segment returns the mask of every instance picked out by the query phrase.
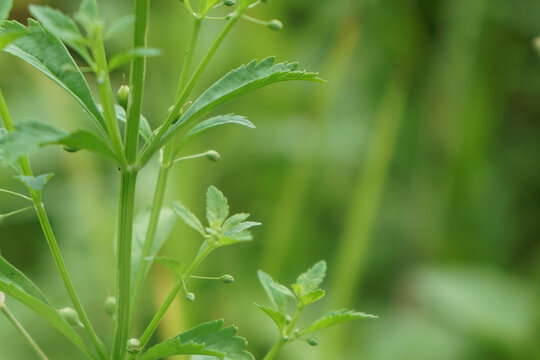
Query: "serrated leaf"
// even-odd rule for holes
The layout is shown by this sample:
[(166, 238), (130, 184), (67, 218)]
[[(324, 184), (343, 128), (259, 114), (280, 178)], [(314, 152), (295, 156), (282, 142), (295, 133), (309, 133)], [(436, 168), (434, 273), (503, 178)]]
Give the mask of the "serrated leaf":
[(225, 231), (232, 228), (249, 218), (250, 214), (246, 213), (239, 213), (230, 217), (224, 222), (222, 226), (222, 230)]
[(296, 298), (292, 291), (284, 285), (277, 283), (271, 283), (270, 286), (285, 296), (291, 298), (292, 300), (296, 300)]
[(41, 191), (49, 180), (53, 177), (54, 173), (46, 173), (48, 174), (44, 174), (36, 176), (28, 176), (22, 175), (14, 176), (25, 185), (30, 188), (37, 191)]
[(87, 113), (92, 117), (102, 134), (106, 134), (106, 127), (104, 119), (97, 106), (93, 98), (85, 79), (70, 54), (60, 40), (53, 35), (44, 31), (36, 21), (29, 19), (27, 28), (15, 21), (9, 21), (4, 23), (5, 29), (15, 31), (28, 29), (28, 34), (19, 38), (6, 47), (5, 51), (20, 58), (37, 69), (60, 86), (76, 99)]
[(135, 16), (131, 15), (121, 17), (113, 21), (107, 28), (104, 35), (104, 40), (108, 40), (122, 34), (123, 33), (127, 33), (130, 28), (134, 24), (135, 20)]
[(350, 321), (369, 318), (379, 318), (376, 316), (351, 310), (347, 310), (343, 309), (343, 310), (332, 311), (317, 320), (299, 334), (298, 336), (302, 336), (309, 333), (330, 327), (339, 324)]
[(35, 312), (46, 320), (60, 331), (65, 336), (87, 355), (92, 359), (94, 355), (90, 351), (85, 343), (82, 339), (75, 331), (58, 313), (36, 285), (29, 280), (24, 274), (10, 264), (0, 255), (0, 291), (20, 302)]
[(181, 204), (172, 202), (172, 208), (177, 215), (180, 216), (184, 223), (197, 231), (204, 237), (207, 236), (203, 226), (198, 218), (187, 208)]
[(244, 126), (250, 128), (255, 128), (255, 126), (248, 120), (245, 117), (232, 114), (226, 115), (220, 115), (203, 121), (198, 124), (187, 132), (185, 136), (182, 139), (180, 143), (182, 145), (187, 143), (203, 133), (215, 127), (216, 127), (228, 124), (235, 124)]
[(169, 257), (152, 257), (154, 258), (152, 259), (157, 261), (171, 270), (179, 280), (180, 279), (182, 278), (182, 272), (184, 267), (182, 263), (182, 262), (175, 258)]
[(91, 63), (91, 57), (86, 46), (85, 39), (81, 33), (76, 23), (68, 16), (59, 10), (46, 6), (29, 5), (30, 12), (41, 24), (45, 29), (60, 39), (79, 54), (87, 63)]
[(257, 307), (270, 317), (277, 326), (281, 335), (286, 325), (286, 315), (276, 310), (263, 305), (255, 304)]
[(13, 5), (13, 1), (11, 0), (0, 0), (0, 24), (5, 20), (7, 19), (11, 10)]
[(114, 55), (111, 59), (109, 63), (109, 71), (113, 71), (122, 66), (130, 63), (132, 59), (136, 58), (145, 57), (154, 57), (159, 56), (163, 53), (160, 49), (150, 48), (135, 48), (125, 52)]
[(270, 84), (285, 81), (300, 80), (316, 82), (325, 82), (315, 73), (310, 73), (303, 71), (296, 71), (298, 63), (282, 63), (274, 64), (275, 57), (270, 57), (258, 62), (255, 60), (232, 71), (227, 74), (207, 89), (189, 108), (158, 142), (156, 149), (160, 148), (173, 137), (177, 130), (181, 127), (218, 106), (234, 98)]
[(211, 228), (215, 228), (221, 226), (227, 217), (229, 213), (229, 207), (227, 199), (223, 194), (223, 193), (213, 186), (209, 186), (206, 199), (207, 201), (206, 213), (207, 221)]
[(20, 37), (26, 34), (26, 30), (22, 30), (10, 29), (7, 30), (0, 28), (0, 50), (2, 50), (8, 45)]
[(260, 222), (246, 221), (247, 222), (242, 222), (224, 231), (223, 230), (222, 236), (227, 237), (234, 237), (243, 232), (244, 232), (252, 227), (256, 226), (260, 226), (261, 224)]
[(319, 300), (325, 296), (325, 290), (319, 289), (317, 289), (301, 296), (300, 298), (302, 302), (304, 305), (308, 305)]
[(223, 328), (224, 320), (216, 320), (211, 322), (201, 324), (192, 329), (182, 333), (175, 337), (165, 341), (152, 347), (140, 357), (140, 360), (155, 360), (164, 358), (169, 356), (186, 354), (214, 356), (220, 359), (231, 360), (254, 360), (254, 356), (245, 350), (247, 343), (245, 339), (235, 336), (237, 329), (233, 326)]
[[(133, 229), (132, 256), (132, 281), (134, 284), (142, 259), (142, 254), (146, 238), (151, 209), (148, 207), (139, 213), (134, 220)], [(163, 245), (170, 234), (176, 222), (176, 217), (172, 210), (162, 207), (152, 249), (149, 255), (150, 258), (155, 257)]]
[(324, 260), (319, 262), (298, 277), (293, 287), (297, 296), (301, 297), (317, 289), (323, 281), (326, 274), (326, 263)]
[(271, 276), (260, 270), (259, 269), (258, 276), (260, 281), (266, 293), (273, 305), (275, 309), (285, 314), (287, 310), (287, 299), (289, 296), (276, 288), (274, 285), (281, 285), (274, 281)]

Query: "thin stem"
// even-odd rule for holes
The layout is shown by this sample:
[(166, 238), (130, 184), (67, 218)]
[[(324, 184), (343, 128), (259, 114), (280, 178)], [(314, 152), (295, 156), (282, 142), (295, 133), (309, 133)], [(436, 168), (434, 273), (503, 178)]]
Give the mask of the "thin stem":
[(191, 38), (189, 43), (181, 73), (176, 95), (176, 101), (179, 101), (186, 84), (188, 77), (189, 70), (191, 65), (200, 30), (202, 23), (202, 19), (195, 19)]
[(12, 211), (8, 213), (2, 214), (0, 214), (2, 216), (6, 217), (18, 214), (23, 212), (34, 208), (34, 206), (31, 206), (27, 207)]
[(121, 175), (121, 179), (117, 244), (116, 250), (117, 258), (117, 302), (116, 325), (113, 346), (113, 359), (123, 359), (126, 349), (126, 344), (130, 329), (130, 306), (131, 284), (131, 255), (134, 205), (137, 171), (124, 171)]
[(287, 340), (293, 330), (298, 320), (303, 309), (303, 306), (298, 306), (294, 316), (289, 325), (285, 328), (284, 333), (280, 338), (269, 351), (263, 360), (270, 360), (274, 359), (277, 354), (279, 353), (282, 348), (287, 342)]
[(25, 329), (22, 325), (15, 317), (7, 308), (6, 306), (0, 307), (2, 312), (6, 317), (20, 332), (27, 341), (34, 351), (39, 358), (43, 360), (48, 360), (47, 357), (39, 346)]
[(2, 192), (13, 195), (23, 198), (27, 200), (31, 201), (33, 200), (29, 197), (19, 193), (11, 191), (4, 189), (0, 189), (0, 192)]
[[(87, 332), (92, 343), (101, 359), (107, 359), (105, 348), (103, 344), (95, 332), (92, 326), (80, 300), (67, 271), (65, 264), (60, 252), (57, 241), (52, 229), (42, 201), (42, 196), (41, 192), (28, 187), (40, 223), (48, 245), (65, 287), (84, 327)], [(8, 131), (14, 130), (14, 126), (2, 93), (0, 89), (0, 113)], [(28, 176), (33, 176), (28, 157), (20, 157), (19, 162), (23, 175)]]

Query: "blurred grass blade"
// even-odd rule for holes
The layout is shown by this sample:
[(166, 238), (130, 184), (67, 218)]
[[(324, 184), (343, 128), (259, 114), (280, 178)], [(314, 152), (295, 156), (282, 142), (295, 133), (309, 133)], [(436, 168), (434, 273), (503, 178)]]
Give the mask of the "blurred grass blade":
[(5, 20), (8, 18), (10, 12), (13, 5), (13, 1), (11, 0), (0, 0), (0, 24)]

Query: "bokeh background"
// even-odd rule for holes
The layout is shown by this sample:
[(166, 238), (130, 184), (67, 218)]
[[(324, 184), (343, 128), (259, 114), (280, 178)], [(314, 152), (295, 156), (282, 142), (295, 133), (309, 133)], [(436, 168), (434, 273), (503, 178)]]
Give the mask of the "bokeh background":
[[(256, 130), (232, 127), (216, 130), (199, 139), (186, 153), (216, 148), (223, 157), (218, 163), (201, 160), (177, 164), (168, 185), (167, 201), (180, 200), (202, 217), (206, 188), (213, 183), (228, 196), (233, 212), (247, 211), (264, 225), (254, 231), (254, 242), (216, 251), (198, 273), (206, 275), (232, 273), (238, 281), (228, 286), (212, 282), (191, 282), (198, 301), (189, 304), (181, 296), (160, 328), (157, 339), (172, 336), (200, 322), (223, 317), (249, 339), (249, 349), (259, 358), (278, 336), (273, 324), (252, 303), (268, 303), (255, 275), (259, 268), (290, 285), (298, 274), (322, 258), (328, 261), (327, 298), (305, 313), (301, 325), (333, 308), (347, 307), (381, 316), (378, 320), (366, 320), (320, 333), (317, 349), (300, 342), (287, 346), (279, 359), (454, 360), (540, 359), (540, 163), (540, 58), (532, 43), (540, 31), (540, 2), (533, 0), (274, 0), (255, 9), (252, 15), (265, 19), (279, 18), (286, 27), (277, 33), (251, 23), (240, 22), (213, 61), (195, 94), (237, 65), (274, 54), (278, 60), (299, 60), (302, 68), (319, 71), (328, 84), (279, 83), (220, 107), (219, 112), (247, 115), (257, 126)], [(73, 279), (100, 333), (109, 341), (112, 321), (103, 312), (104, 299), (114, 290), (113, 253), (118, 175), (116, 169), (87, 153), (70, 154), (52, 147), (32, 157), (36, 173), (55, 172), (43, 197)], [(150, 59), (144, 113), (155, 127), (173, 100), (182, 57), (193, 22), (181, 3), (174, 0), (153, 0), (149, 44), (163, 50), (164, 56)], [(0, 55), (0, 84), (15, 119), (36, 118), (66, 129), (91, 128), (90, 121), (68, 95), (32, 68), (5, 53)], [(1, 254), (30, 276), (59, 307), (70, 305), (56, 272), (34, 213), (28, 212), (6, 220), (0, 231)], [(78, 359), (74, 348), (43, 320), (8, 299), (9, 306), (52, 359)], [(155, 265), (138, 311), (141, 317), (135, 336), (172, 285), (172, 275)], [(189, 261), (201, 242), (194, 231), (178, 222), (162, 253)], [(0, 360), (31, 359), (33, 354), (4, 317), (0, 321)], [(137, 210), (151, 202), (157, 164), (153, 163), (139, 178)], [(108, 21), (131, 12), (131, 0), (99, 1)], [(23, 191), (7, 169), (0, 169), (0, 187)], [(130, 48), (129, 34), (108, 43), (109, 55)], [(0, 194), (0, 212), (6, 212), (24, 205), (16, 198)], [(222, 23), (209, 21), (204, 27), (201, 44), (207, 46)], [(29, 0), (16, 0), (12, 17), (25, 22)], [(73, 13), (78, 1), (38, 1)], [(120, 86), (122, 69), (113, 74), (114, 86)]]

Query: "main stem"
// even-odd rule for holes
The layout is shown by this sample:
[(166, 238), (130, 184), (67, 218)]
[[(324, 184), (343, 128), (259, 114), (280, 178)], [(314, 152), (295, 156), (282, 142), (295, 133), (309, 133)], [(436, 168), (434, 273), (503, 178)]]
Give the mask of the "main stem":
[[(103, 344), (95, 332), (92, 326), (80, 300), (67, 271), (65, 264), (60, 252), (59, 247), (43, 204), (41, 191), (39, 191), (29, 188), (30, 195), (36, 211), (41, 226), (52, 255), (65, 287), (84, 327), (87, 332), (92, 343), (101, 359), (107, 359), (105, 348)], [(7, 130), (11, 131), (15, 130), (14, 126), (2, 93), (0, 89), (0, 112)], [(22, 172), (26, 176), (33, 176), (28, 157), (20, 157), (19, 162)]]
[(33, 339), (23, 326), (19, 322), (11, 312), (7, 309), (8, 308), (4, 306), (0, 307), (1, 311), (14, 326), (18, 329), (40, 359), (44, 360), (48, 360), (47, 356), (44, 353), (37, 343)]

